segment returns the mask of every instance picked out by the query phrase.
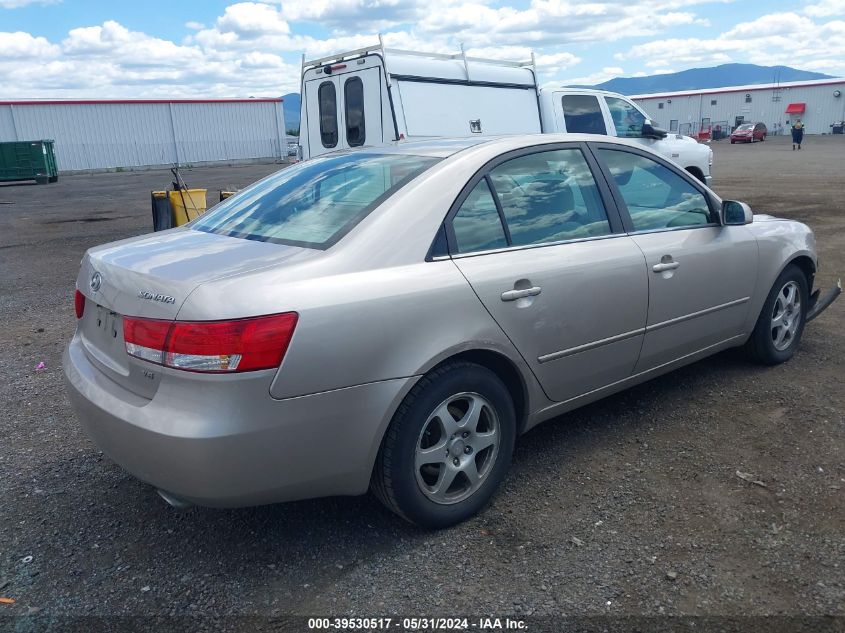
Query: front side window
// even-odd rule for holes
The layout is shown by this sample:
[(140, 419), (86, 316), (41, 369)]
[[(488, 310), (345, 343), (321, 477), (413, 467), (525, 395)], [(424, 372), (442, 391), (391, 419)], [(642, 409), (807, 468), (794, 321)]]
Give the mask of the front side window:
[(705, 196), (687, 180), (664, 165), (644, 156), (620, 150), (600, 149), (599, 153), (609, 169), (628, 209), (635, 231), (643, 231), (711, 224), (716, 222)]
[(192, 229), (239, 238), (323, 249), (328, 248), (356, 226), (362, 219), (404, 185), (440, 160), (434, 157), (391, 154), (355, 153), (314, 159), (292, 166), (268, 177), (225, 200), (189, 225)]
[(607, 132), (604, 120), (597, 97), (593, 95), (564, 95), (562, 101), (566, 131), (572, 133), (606, 134)]
[(510, 160), (494, 168), (489, 174), (507, 225), (512, 245), (516, 246), (548, 243), (593, 237), (609, 234), (611, 230), (607, 215), (589, 165), (579, 149), (564, 149), (531, 154)]
[(318, 91), (319, 117), (321, 141), (323, 146), (327, 148), (331, 148), (336, 147), (338, 140), (337, 104), (335, 84), (331, 81), (320, 84)]
[(641, 137), (643, 126), (646, 120), (645, 116), (629, 102), (625, 100), (613, 97), (606, 97), (606, 101), (616, 130), (616, 135), (620, 137)]
[(353, 77), (346, 80), (344, 87), (344, 94), (347, 142), (350, 147), (355, 147), (364, 145), (365, 141), (365, 125), (363, 83), (360, 77)]
[(506, 247), (508, 244), (496, 205), (486, 179), (481, 179), (463, 203), (452, 221), (452, 226), (456, 241), (456, 250), (460, 253), (474, 252)]

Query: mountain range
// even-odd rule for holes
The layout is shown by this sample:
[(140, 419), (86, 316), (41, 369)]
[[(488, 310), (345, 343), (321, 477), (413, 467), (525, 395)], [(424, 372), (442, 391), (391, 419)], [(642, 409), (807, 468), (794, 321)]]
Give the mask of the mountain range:
[(732, 63), (706, 68), (695, 68), (678, 72), (639, 77), (621, 77), (612, 79), (590, 87), (631, 95), (704, 89), (772, 83), (811, 80), (831, 78), (833, 76), (820, 73), (800, 70), (785, 66), (761, 66), (753, 64)]

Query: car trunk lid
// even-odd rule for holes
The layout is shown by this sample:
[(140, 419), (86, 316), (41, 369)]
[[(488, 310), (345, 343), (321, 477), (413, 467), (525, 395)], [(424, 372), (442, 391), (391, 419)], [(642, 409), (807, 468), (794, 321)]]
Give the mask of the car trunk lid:
[(205, 282), (266, 267), (320, 256), (323, 251), (236, 238), (187, 229), (169, 231), (118, 242), (89, 250), (84, 257), (76, 285), (86, 298), (84, 311), (79, 323), (79, 334), (89, 359), (105, 374), (120, 385), (143, 397), (152, 398), (158, 386), (161, 373), (156, 365), (129, 356), (126, 352), (123, 333), (124, 317), (175, 320), (189, 293)]

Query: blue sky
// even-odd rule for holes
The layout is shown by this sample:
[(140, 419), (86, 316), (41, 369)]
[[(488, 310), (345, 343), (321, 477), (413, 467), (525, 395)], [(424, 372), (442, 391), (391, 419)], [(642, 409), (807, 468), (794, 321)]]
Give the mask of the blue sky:
[(644, 75), (729, 62), (780, 64), (845, 76), (845, 0), (812, 0), (807, 2), (707, 0), (599, 0), (592, 2), (564, 0), (469, 0), (304, 0), (237, 2), (188, 0), (139, 2), (91, 0), (0, 0), (0, 93), (5, 97), (38, 97), (273, 96), (297, 90), (300, 55), (318, 56), (377, 42), (376, 35), (381, 30), (390, 46), (455, 53), (462, 42), (472, 54), (511, 59), (526, 59), (532, 50), (536, 53), (542, 82), (594, 83), (616, 76)]

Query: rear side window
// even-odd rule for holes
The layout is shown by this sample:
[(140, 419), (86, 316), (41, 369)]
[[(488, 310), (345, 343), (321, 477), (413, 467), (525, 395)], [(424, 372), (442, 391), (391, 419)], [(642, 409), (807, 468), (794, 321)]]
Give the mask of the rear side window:
[(495, 202), (486, 179), (482, 179), (475, 187), (463, 203), (452, 221), (452, 225), (457, 244), (456, 248), (457, 252), (462, 253), (481, 251), (507, 247), (508, 243)]
[(290, 167), (268, 177), (222, 202), (190, 224), (192, 229), (246, 239), (324, 249), (337, 242), (374, 209), (404, 185), (440, 160), (434, 157), (386, 154), (354, 153), (345, 155), (313, 159)]
[(647, 157), (625, 151), (600, 149), (599, 152), (610, 170), (631, 217), (635, 231), (643, 231), (711, 224), (716, 222), (704, 195), (687, 180), (667, 167)]
[(600, 236), (612, 233), (608, 217), (588, 163), (579, 149), (563, 149), (532, 154), (513, 159), (498, 166), (491, 171), (490, 178), (499, 200), (510, 235), (512, 245), (516, 246), (556, 242)]
[(344, 96), (347, 142), (350, 147), (355, 147), (363, 145), (366, 137), (365, 132), (365, 123), (363, 89), (363, 81), (358, 77), (353, 77), (346, 80), (344, 87)]
[(607, 134), (607, 131), (597, 97), (593, 95), (566, 95), (561, 98), (567, 132), (572, 133)]
[(337, 103), (335, 84), (332, 82), (324, 82), (319, 86), (318, 93), (320, 132), (322, 145), (327, 148), (331, 148), (336, 147), (338, 140)]
[(645, 116), (630, 103), (625, 100), (613, 97), (606, 97), (606, 101), (613, 121), (617, 137), (642, 137), (642, 129), (645, 122)]

